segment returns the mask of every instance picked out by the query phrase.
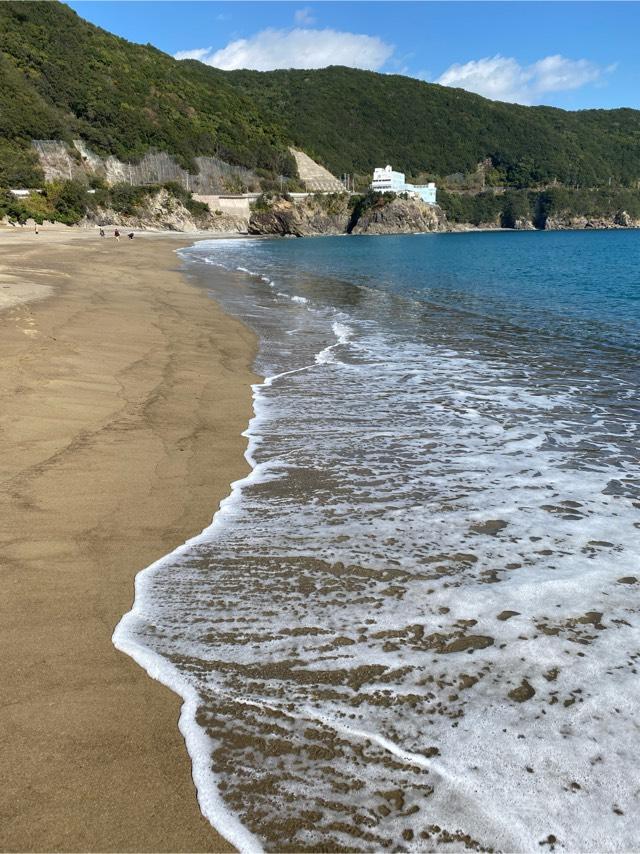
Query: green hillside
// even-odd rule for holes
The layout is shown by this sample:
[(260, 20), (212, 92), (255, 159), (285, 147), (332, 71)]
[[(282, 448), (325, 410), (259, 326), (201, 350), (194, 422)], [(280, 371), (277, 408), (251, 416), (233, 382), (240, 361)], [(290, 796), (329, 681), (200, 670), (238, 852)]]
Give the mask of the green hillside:
[(478, 163), (489, 157), (497, 168), (496, 182), (521, 187), (556, 181), (572, 186), (597, 186), (611, 181), (629, 186), (640, 180), (640, 111), (627, 109), (572, 112), (546, 107), (528, 107), (491, 101), (471, 93), (407, 78), (333, 66), (319, 71), (230, 72), (226, 76), (254, 98), (268, 119), (281, 123), (295, 144), (314, 155), (336, 174), (347, 172), (370, 172), (375, 165), (393, 164), (414, 176), (424, 172), (439, 176), (474, 170)]
[(192, 69), (150, 46), (133, 45), (84, 21), (66, 6), (55, 2), (1, 2), (0, 7), (0, 136), (14, 151), (28, 147), (32, 138), (67, 140), (82, 137), (97, 154), (113, 154), (122, 160), (135, 160), (151, 149), (168, 151), (185, 167), (191, 166), (194, 155), (214, 155), (240, 165), (288, 173), (294, 168), (281, 129), (264, 118), (249, 97), (222, 79), (207, 74), (208, 68)]
[(487, 160), (486, 183), (517, 188), (539, 187), (555, 182), (571, 187), (637, 187), (640, 176), (640, 111), (627, 109), (572, 112), (494, 102), (466, 92), (408, 78), (338, 67), (314, 71), (224, 72), (193, 61), (178, 61), (152, 47), (132, 44), (82, 20), (66, 6), (56, 2), (0, 2), (0, 186), (34, 185), (42, 180), (30, 139), (84, 139), (94, 151), (134, 162), (150, 150), (167, 151), (183, 166), (192, 169), (195, 155), (212, 155), (232, 163), (277, 174), (295, 174), (288, 144), (302, 148), (338, 175), (344, 172), (367, 174), (376, 166), (390, 162), (414, 178), (474, 172), (479, 163)]

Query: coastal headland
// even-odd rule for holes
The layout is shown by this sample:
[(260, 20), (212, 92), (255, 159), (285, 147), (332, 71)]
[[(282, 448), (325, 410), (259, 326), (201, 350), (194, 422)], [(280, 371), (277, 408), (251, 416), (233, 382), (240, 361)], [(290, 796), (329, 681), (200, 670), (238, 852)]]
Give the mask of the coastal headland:
[(147, 237), (130, 241), (101, 240), (94, 232), (0, 231), (0, 427), (3, 451), (0, 464), (1, 640), (0, 682), (3, 687), (0, 733), (4, 780), (0, 800), (0, 849), (7, 851), (212, 851), (231, 850), (200, 815), (190, 772), (190, 762), (177, 727), (180, 700), (112, 646), (112, 629), (131, 606), (135, 573), (207, 525), (230, 482), (246, 472), (242, 432), (250, 416), (254, 337), (248, 329), (223, 313), (213, 301), (182, 278), (174, 251), (190, 238)]

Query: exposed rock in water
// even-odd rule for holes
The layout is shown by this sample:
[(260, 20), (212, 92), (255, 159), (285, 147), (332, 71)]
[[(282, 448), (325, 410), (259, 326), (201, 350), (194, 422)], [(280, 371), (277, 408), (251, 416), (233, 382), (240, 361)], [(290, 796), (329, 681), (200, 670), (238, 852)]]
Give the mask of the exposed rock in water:
[(471, 526), (470, 531), (477, 534), (483, 534), (493, 536), (497, 536), (498, 533), (507, 527), (508, 523), (504, 520), (498, 519), (491, 519)]
[(496, 619), (500, 621), (506, 621), (512, 618), (512, 617), (520, 615), (520, 613), (512, 610), (505, 610), (498, 614)]
[(511, 230), (504, 228), (497, 219), (496, 221), (489, 221), (478, 223), (479, 224), (468, 222), (448, 222), (447, 227), (445, 230), (449, 232), (464, 232), (464, 233), (472, 231), (502, 231)]
[(351, 234), (392, 234), (426, 232), (437, 232), (447, 230), (447, 222), (445, 214), (439, 206), (425, 204), (419, 200), (397, 198), (383, 205), (374, 205), (363, 210), (351, 226)]
[(514, 226), (514, 230), (528, 230), (526, 231), (536, 230), (534, 223), (528, 218), (519, 218), (515, 220)]
[[(318, 195), (295, 201), (283, 198), (273, 200), (265, 199), (264, 206), (256, 205), (250, 217), (248, 229), (250, 234), (296, 236), (352, 234), (400, 234), (434, 232), (490, 230), (504, 230), (499, 218), (478, 224), (448, 222), (446, 215), (438, 205), (427, 205), (420, 200), (382, 195), (378, 198), (369, 196), (358, 199), (345, 194)], [(566, 211), (549, 216), (543, 226), (548, 230), (602, 229), (640, 227), (640, 220), (635, 220), (625, 211), (619, 211), (614, 215), (595, 217), (580, 216)], [(508, 230), (530, 231), (541, 225), (526, 217), (517, 217)]]
[(346, 193), (327, 196), (311, 196), (298, 203), (283, 199), (275, 201), (264, 209), (259, 207), (252, 212), (248, 227), (249, 233), (259, 235), (307, 236), (316, 235), (339, 235), (347, 232), (351, 215), (350, 198)]
[(394, 234), (439, 231), (447, 230), (446, 216), (440, 208), (415, 200), (395, 198), (363, 207), (353, 206), (353, 200), (346, 194), (311, 196), (298, 202), (281, 199), (276, 200), (263, 208), (259, 206), (251, 213), (248, 230), (250, 234), (296, 236), (354, 234)]
[(484, 649), (494, 644), (494, 639), (488, 636), (474, 635), (469, 635), (456, 639), (445, 646), (438, 651), (445, 654), (460, 652), (472, 651), (478, 649)]
[(626, 211), (622, 210), (617, 213), (614, 218), (614, 223), (621, 227), (636, 227), (640, 224), (640, 220), (634, 220)]
[(619, 211), (615, 214), (610, 216), (601, 216), (591, 217), (565, 212), (555, 214), (547, 218), (544, 226), (546, 230), (569, 230), (631, 228), (640, 228), (640, 219), (634, 219), (625, 211)]
[(509, 698), (516, 702), (525, 702), (532, 698), (535, 694), (535, 690), (526, 679), (523, 679), (521, 685), (508, 693)]

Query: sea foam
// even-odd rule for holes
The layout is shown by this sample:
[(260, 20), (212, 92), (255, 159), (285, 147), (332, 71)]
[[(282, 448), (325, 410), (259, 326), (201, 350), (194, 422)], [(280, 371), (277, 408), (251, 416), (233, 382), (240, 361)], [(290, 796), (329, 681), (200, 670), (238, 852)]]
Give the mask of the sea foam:
[(114, 642), (185, 699), (181, 720), (204, 814), (238, 848), (445, 850), (484, 848), (524, 851), (633, 849), (637, 835), (640, 750), (636, 747), (639, 643), (637, 378), (615, 354), (582, 351), (579, 345), (504, 328), (498, 338), (493, 321), (422, 305), (417, 299), (359, 286), (355, 296), (338, 282), (310, 278), (302, 294), (300, 273), (287, 273), (275, 248), (205, 244), (188, 254), (194, 270), (218, 263), (239, 278), (215, 291), (226, 307), (252, 324), (262, 337), (258, 368), (267, 378), (254, 387), (254, 416), (246, 433), (251, 474), (235, 484), (207, 530), (137, 576), (135, 605), (116, 630)]

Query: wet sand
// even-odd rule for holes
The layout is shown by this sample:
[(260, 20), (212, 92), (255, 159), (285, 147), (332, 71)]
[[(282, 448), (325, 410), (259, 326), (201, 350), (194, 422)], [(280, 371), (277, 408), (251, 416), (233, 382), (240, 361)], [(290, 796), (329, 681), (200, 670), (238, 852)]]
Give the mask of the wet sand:
[(0, 849), (20, 851), (208, 851), (231, 850), (200, 815), (190, 772), (190, 762), (177, 727), (180, 700), (111, 645), (113, 628), (132, 603), (134, 573), (205, 527), (231, 481), (245, 474), (243, 430), (250, 415), (254, 335), (181, 277), (174, 249), (192, 242), (189, 237), (100, 240), (94, 233), (2, 231), (0, 235), (0, 623), (1, 655), (0, 751), (3, 775), (0, 793)]

